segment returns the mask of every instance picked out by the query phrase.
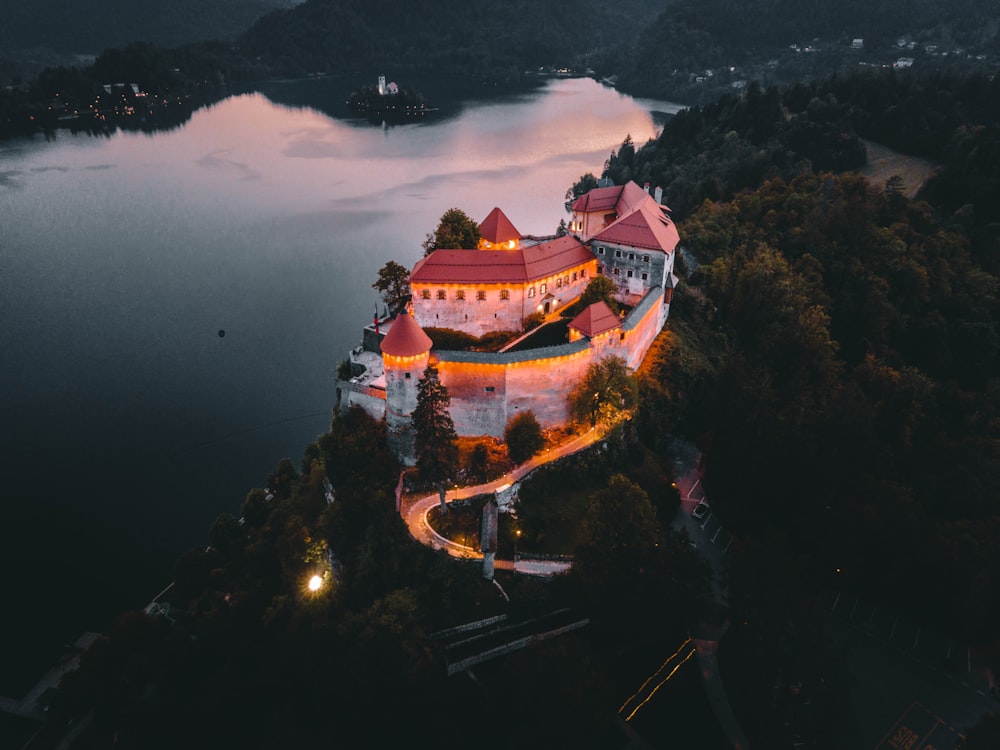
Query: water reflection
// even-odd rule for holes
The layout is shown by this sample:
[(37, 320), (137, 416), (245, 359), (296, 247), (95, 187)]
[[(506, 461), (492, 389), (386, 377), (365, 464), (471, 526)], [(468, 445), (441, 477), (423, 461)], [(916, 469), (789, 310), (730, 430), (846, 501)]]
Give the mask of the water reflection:
[[(383, 129), (309, 109), (276, 105), (274, 91), (239, 95), (197, 111), (184, 126), (154, 135), (120, 132), (102, 139), (62, 134), (55, 140), (6, 144), (0, 154), (0, 348), (6, 360), (0, 371), (0, 459), (6, 482), (0, 497), (18, 513), (0, 532), (0, 585), (28, 601), (34, 590), (33, 571), (59, 572), (59, 591), (33, 609), (11, 638), (37, 644), (42, 632), (69, 640), (125, 604), (139, 605), (168, 577), (177, 552), (204, 541), (210, 521), (221, 512), (237, 512), (248, 488), (260, 485), (281, 457), (300, 458), (304, 445), (325, 428), (334, 397), (333, 374), (378, 300), (370, 284), (388, 259), (412, 266), (422, 252), (420, 243), (446, 209), (456, 205), (478, 219), (499, 205), (523, 233), (552, 233), (564, 218), (563, 193), (583, 172), (596, 172), (628, 133), (639, 144), (658, 132), (651, 110), (670, 111), (666, 102), (639, 103), (588, 80), (559, 80), (528, 95), (456, 105), (438, 119)], [(112, 580), (117, 584), (95, 591), (89, 582)], [(427, 89), (428, 100), (453, 106)], [(73, 522), (51, 524), (53, 514)]]

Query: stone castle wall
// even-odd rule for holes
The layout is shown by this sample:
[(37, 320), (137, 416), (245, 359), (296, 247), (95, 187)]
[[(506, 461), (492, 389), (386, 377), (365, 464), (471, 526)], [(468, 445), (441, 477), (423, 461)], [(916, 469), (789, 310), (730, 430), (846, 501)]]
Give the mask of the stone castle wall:
[(408, 418), (416, 404), (416, 385), (429, 361), (434, 359), (440, 381), (447, 387), (451, 401), (451, 415), (459, 436), (489, 435), (501, 438), (510, 418), (523, 411), (531, 410), (543, 428), (565, 425), (569, 420), (568, 394), (584, 376), (590, 365), (607, 356), (621, 356), (632, 370), (637, 369), (665, 321), (667, 310), (661, 288), (648, 292), (621, 323), (621, 327), (592, 338), (534, 350), (499, 353), (434, 351), (432, 355), (400, 358), (383, 355), (386, 371), (386, 391), (348, 383), (339, 383), (339, 407), (343, 410), (357, 404), (377, 418), (385, 417), (393, 437), (392, 448), (412, 464), (413, 437)]
[(583, 377), (591, 364), (608, 356), (620, 356), (633, 371), (641, 364), (646, 352), (662, 328), (666, 318), (662, 290), (656, 289), (648, 293), (623, 321), (621, 328), (595, 337), (553, 347), (511, 353), (436, 352), (439, 379), (448, 389), (451, 400), (451, 414), (458, 434), (463, 436), (488, 435), (501, 436), (510, 418), (529, 409), (544, 428), (566, 424), (569, 419), (568, 397), (571, 390)]

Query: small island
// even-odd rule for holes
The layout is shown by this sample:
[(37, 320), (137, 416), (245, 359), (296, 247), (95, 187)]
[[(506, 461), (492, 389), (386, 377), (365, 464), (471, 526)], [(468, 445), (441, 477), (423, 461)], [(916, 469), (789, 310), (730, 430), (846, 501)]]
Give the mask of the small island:
[(365, 86), (351, 94), (347, 102), (348, 106), (357, 114), (364, 115), (374, 122), (400, 122), (422, 117), (428, 112), (434, 111), (434, 108), (428, 107), (423, 95), (419, 92), (400, 88), (395, 82), (386, 82), (385, 76), (379, 76), (377, 86)]

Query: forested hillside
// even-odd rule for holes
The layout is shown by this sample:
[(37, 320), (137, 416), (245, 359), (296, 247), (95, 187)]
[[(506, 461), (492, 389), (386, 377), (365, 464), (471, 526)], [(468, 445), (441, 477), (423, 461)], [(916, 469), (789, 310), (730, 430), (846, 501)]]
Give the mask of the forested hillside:
[(928, 69), (955, 68), (970, 69), (995, 68), (1000, 58), (1000, 11), (995, 0), (960, 0), (946, 4), (936, 0), (899, 0), (876, 3), (854, 0), (833, 3), (826, 0), (679, 0), (646, 29), (634, 45), (620, 48), (600, 62), (601, 72), (620, 74), (619, 86), (630, 93), (664, 97), (692, 103), (710, 101), (728, 88), (744, 86), (748, 82), (785, 83), (863, 66), (891, 66), (901, 58), (910, 58), (914, 67)]
[(942, 166), (918, 194), (932, 203), (942, 222), (965, 233), (975, 258), (994, 274), (1000, 269), (1000, 79), (983, 75), (960, 76), (943, 73), (922, 75), (891, 71), (866, 72), (764, 90), (752, 84), (744, 96), (729, 95), (710, 105), (683, 110), (666, 124), (660, 138), (638, 150), (629, 140), (606, 162), (604, 173), (618, 185), (629, 179), (664, 187), (664, 200), (681, 222), (706, 199), (728, 201), (741, 189), (755, 188), (767, 178), (777, 176), (790, 180), (804, 169), (842, 171), (860, 167), (866, 160), (862, 137), (906, 153), (932, 159)]
[(241, 49), (251, 57), (259, 56), (287, 73), (328, 72), (392, 67), (396, 70), (420, 68), (478, 75), (492, 82), (514, 80), (527, 69), (550, 64), (566, 65), (593, 49), (628, 43), (669, 1), (645, 2), (626, 0), (613, 6), (591, 0), (570, 4), (547, 0), (521, 0), (499, 3), (482, 0), (436, 0), (419, 4), (388, 0), (309, 0), (294, 9), (275, 12), (258, 21), (240, 41)]
[(107, 48), (142, 41), (164, 46), (178, 45), (197, 41), (232, 39), (262, 15), (274, 9), (293, 5), (297, 0), (149, 0), (140, 3), (127, 0), (76, 0), (68, 3), (61, 0), (0, 0), (0, 58), (13, 51), (46, 48), (57, 52), (96, 54)]
[[(609, 173), (662, 183), (678, 206), (688, 274), (673, 303), (667, 344), (645, 386), (646, 430), (656, 435), (669, 422), (698, 441), (706, 453), (706, 487), (725, 523), (749, 540), (783, 548), (788, 563), (812, 572), (810, 584), (851, 588), (867, 597), (892, 603), (920, 619), (979, 643), (994, 643), (1000, 606), (1000, 380), (1000, 241), (997, 82), (984, 79), (911, 79), (890, 75), (841, 79), (765, 92), (692, 110), (670, 122), (660, 139), (635, 153), (627, 145), (608, 161)], [(859, 133), (930, 156), (943, 165), (913, 202), (904, 197), (897, 181), (875, 186), (856, 174), (829, 174), (839, 148), (798, 149), (795, 134), (811, 133), (810, 144), (850, 142)]]

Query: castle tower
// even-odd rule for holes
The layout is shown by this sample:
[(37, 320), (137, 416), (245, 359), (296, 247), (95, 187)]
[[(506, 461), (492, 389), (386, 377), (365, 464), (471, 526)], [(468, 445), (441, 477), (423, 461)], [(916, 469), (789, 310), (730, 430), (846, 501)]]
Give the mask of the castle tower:
[(513, 250), (517, 249), (521, 235), (500, 208), (495, 207), (480, 225), (480, 240), (477, 249), (496, 249)]
[(386, 385), (386, 415), (389, 445), (404, 464), (415, 465), (414, 439), (411, 417), (417, 403), (417, 385), (429, 363), (432, 341), (423, 330), (408, 313), (402, 312), (395, 318), (381, 343)]

